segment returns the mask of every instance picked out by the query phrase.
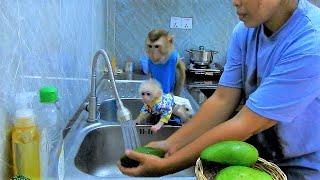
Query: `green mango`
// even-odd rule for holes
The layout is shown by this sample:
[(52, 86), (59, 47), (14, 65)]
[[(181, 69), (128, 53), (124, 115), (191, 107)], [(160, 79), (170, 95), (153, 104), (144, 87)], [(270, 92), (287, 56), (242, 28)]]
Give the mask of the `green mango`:
[(250, 166), (254, 164), (257, 160), (259, 155), (257, 149), (253, 146), (252, 145), (242, 141), (223, 141), (218, 143), (217, 143), (207, 147), (201, 152), (200, 157), (201, 160), (206, 161), (212, 162), (219, 163), (223, 165), (231, 165)]
[(272, 180), (272, 176), (265, 172), (259, 170), (244, 166), (230, 166), (226, 168), (225, 168), (218, 172), (217, 177), (216, 175), (215, 180)]
[[(157, 156), (161, 158), (163, 158), (165, 154), (165, 152), (163, 150), (159, 149), (157, 149), (149, 147), (142, 146), (137, 148), (133, 150), (140, 153), (142, 153)], [(122, 166), (125, 167), (129, 168), (136, 167), (139, 165), (139, 162), (135, 160), (131, 159), (125, 155), (123, 155), (120, 160)]]

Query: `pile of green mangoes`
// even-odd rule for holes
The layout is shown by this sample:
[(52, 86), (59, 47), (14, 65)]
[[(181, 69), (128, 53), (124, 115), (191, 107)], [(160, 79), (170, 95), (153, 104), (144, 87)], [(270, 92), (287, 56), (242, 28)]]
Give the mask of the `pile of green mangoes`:
[(223, 141), (209, 146), (202, 151), (200, 155), (200, 159), (204, 166), (214, 164), (216, 168), (218, 166), (223, 167), (223, 169), (219, 170), (215, 178), (217, 180), (272, 180), (272, 177), (267, 173), (250, 167), (255, 164), (258, 159), (259, 154), (256, 148), (250, 144), (240, 141)]

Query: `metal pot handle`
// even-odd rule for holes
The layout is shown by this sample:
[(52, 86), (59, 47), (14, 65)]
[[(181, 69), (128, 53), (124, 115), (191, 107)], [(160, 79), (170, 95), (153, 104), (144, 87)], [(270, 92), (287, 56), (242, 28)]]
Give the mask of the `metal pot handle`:
[(219, 52), (217, 51), (210, 51), (214, 54), (217, 54)]

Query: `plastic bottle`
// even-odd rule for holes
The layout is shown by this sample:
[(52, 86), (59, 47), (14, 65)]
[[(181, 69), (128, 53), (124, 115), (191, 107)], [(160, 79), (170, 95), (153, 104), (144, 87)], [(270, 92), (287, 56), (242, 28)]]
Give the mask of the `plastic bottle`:
[(117, 74), (118, 67), (117, 66), (117, 61), (116, 57), (112, 57), (111, 61), (111, 65), (113, 73), (116, 74)]
[(35, 180), (40, 180), (40, 165), (39, 142), (39, 132), (37, 127), (35, 123), (35, 116), (33, 110), (28, 108), (24, 108), (16, 110), (16, 115), (14, 125), (12, 132), (12, 138), (13, 168), (15, 176), (23, 176), (30, 179)]
[(60, 114), (59, 108), (57, 103), (58, 99), (58, 93), (56, 87), (44, 87), (39, 90), (39, 95), (41, 104), (40, 109), (41, 114), (39, 114), (39, 122), (42, 128), (41, 139), (41, 156), (42, 158), (41, 163), (41, 167), (43, 167), (42, 176), (44, 178), (55, 179), (59, 179), (59, 175), (62, 172), (58, 172), (61, 167), (63, 171), (64, 169), (63, 138), (62, 130), (63, 130)]
[(0, 98), (0, 179), (10, 179), (12, 176), (12, 171), (11, 173), (12, 168), (12, 164), (11, 160), (12, 156), (11, 151), (11, 139), (12, 125), (10, 121), (9, 122), (9, 117), (7, 109), (5, 106), (8, 103)]

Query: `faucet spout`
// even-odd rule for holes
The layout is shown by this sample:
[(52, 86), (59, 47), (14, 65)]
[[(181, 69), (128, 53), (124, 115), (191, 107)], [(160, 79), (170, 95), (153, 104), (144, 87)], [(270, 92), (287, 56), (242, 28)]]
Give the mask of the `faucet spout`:
[(118, 91), (117, 91), (114, 77), (109, 58), (106, 52), (102, 49), (99, 49), (95, 54), (93, 58), (92, 64), (91, 75), (91, 88), (89, 100), (89, 116), (87, 122), (95, 122), (97, 118), (96, 116), (97, 108), (96, 86), (96, 71), (97, 61), (100, 55), (104, 58), (106, 66), (107, 67), (113, 91), (113, 94), (116, 100), (117, 104), (117, 111), (118, 121), (122, 122), (123, 121), (127, 120), (131, 120), (131, 114), (129, 110), (124, 106), (119, 96)]

